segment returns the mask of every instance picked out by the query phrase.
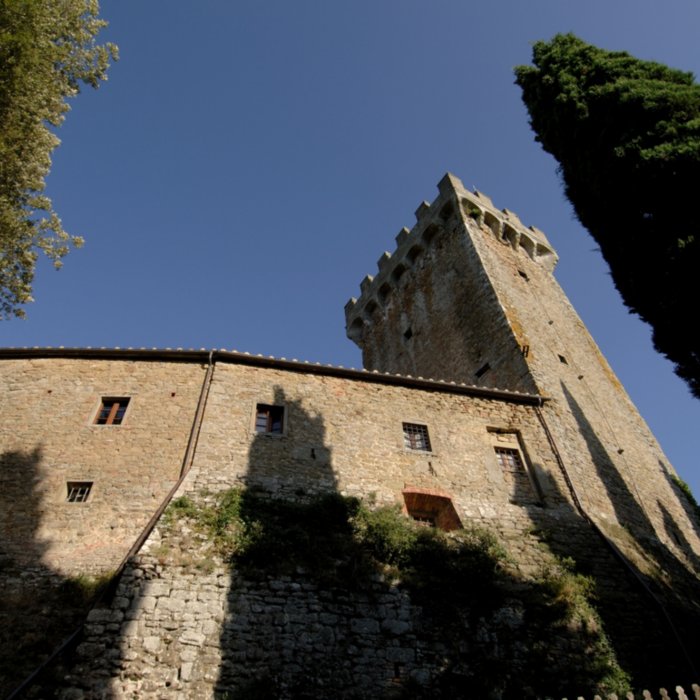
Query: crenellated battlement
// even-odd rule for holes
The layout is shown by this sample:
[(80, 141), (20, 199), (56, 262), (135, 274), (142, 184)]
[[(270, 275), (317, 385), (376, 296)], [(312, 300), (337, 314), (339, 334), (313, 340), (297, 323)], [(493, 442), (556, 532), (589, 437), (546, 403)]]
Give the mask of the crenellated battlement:
[(526, 227), (515, 213), (506, 209), (498, 210), (489, 197), (477, 191), (472, 192), (466, 189), (460, 179), (448, 172), (438, 184), (439, 196), (431, 203), (423, 201), (415, 211), (416, 223), (412, 229), (402, 228), (395, 237), (396, 248), (393, 253), (385, 251), (377, 262), (377, 274), (365, 276), (360, 284), (360, 297), (350, 299), (345, 306), (347, 336), (355, 342), (359, 339), (364, 323), (369, 322), (376, 309), (385, 305), (396, 290), (401, 277), (413, 267), (421, 254), (435, 242), (449, 221), (455, 214), (461, 217), (467, 226), (477, 226), (482, 230), (489, 229), (497, 239), (516, 250), (520, 250), (552, 272), (558, 260), (558, 256), (542, 231), (532, 226)]

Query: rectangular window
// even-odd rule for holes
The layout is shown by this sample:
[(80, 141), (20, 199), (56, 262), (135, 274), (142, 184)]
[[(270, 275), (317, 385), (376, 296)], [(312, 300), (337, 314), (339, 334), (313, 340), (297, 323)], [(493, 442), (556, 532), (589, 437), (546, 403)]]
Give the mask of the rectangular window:
[(283, 430), (284, 407), (280, 406), (261, 404), (257, 404), (256, 410), (255, 431), (259, 433), (263, 433), (282, 434)]
[(498, 446), (494, 448), (500, 465), (505, 471), (514, 472), (522, 472), (524, 469), (522, 459), (518, 450), (513, 448), (507, 448)]
[(66, 501), (70, 503), (82, 503), (87, 501), (90, 494), (93, 482), (67, 482), (67, 496)]
[(128, 397), (102, 397), (101, 405), (95, 420), (95, 425), (121, 425), (130, 400)]
[(427, 426), (418, 424), (407, 423), (403, 422), (404, 445), (407, 449), (426, 451), (431, 451), (431, 445)]

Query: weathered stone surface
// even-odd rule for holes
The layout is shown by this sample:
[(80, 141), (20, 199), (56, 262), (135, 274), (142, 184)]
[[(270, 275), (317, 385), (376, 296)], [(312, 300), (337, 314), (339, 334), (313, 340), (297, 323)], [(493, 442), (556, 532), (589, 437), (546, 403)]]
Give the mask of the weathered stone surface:
[[(550, 273), (556, 257), (542, 233), (525, 228), (512, 213), (496, 210), (486, 197), (466, 192), (456, 178), (447, 177), (434, 204), (422, 207), (416, 228), (401, 232), (395, 254), (382, 257), (380, 273), (364, 282), (361, 298), (348, 306), (348, 333), (362, 346), (367, 368), (447, 381), (435, 383), (230, 355), (52, 353), (0, 354), (0, 548), (0, 579), (7, 605), (0, 610), (0, 647), (9, 660), (19, 643), (33, 649), (48, 626), (57, 641), (74, 628), (82, 609), (68, 601), (48, 609), (40, 603), (66, 593), (72, 577), (114, 571), (178, 479), (187, 454), (192, 466), (176, 495), (214, 502), (221, 491), (244, 486), (293, 500), (333, 491), (404, 507), (446, 498), (460, 522), (482, 524), (499, 533), (524, 579), (537, 577), (548, 560), (538, 537), (560, 555), (572, 555), (597, 577), (601, 605), (620, 633), (616, 640), (643, 670), (654, 658), (683, 656), (663, 649), (666, 633), (653, 634), (660, 618), (587, 518), (596, 523), (648, 585), (671, 602), (697, 599), (697, 581), (689, 571), (700, 564), (700, 529), (674, 486), (670, 465)], [(251, 582), (231, 571), (194, 527), (183, 525), (176, 549), (158, 526), (123, 573), (115, 597), (90, 612), (63, 697), (210, 697), (273, 680), (284, 697), (294, 697), (301, 678), (312, 679), (318, 697), (333, 697), (356, 687), (364, 697), (379, 697), (409, 679), (428, 685), (450, 652), (426, 615), (394, 582), (375, 577), (371, 596), (320, 585), (300, 568), (293, 574)], [(526, 627), (520, 607), (511, 603), (468, 632), (468, 642), (499, 647), (501, 637)], [(102, 397), (131, 397), (128, 412), (121, 426), (93, 425)], [(279, 434), (256, 432), (257, 405), (280, 407), (283, 427)], [(412, 449), (403, 423), (426, 427), (432, 449)], [(66, 503), (67, 483), (92, 481), (91, 496), (83, 503)], [(542, 394), (547, 400), (507, 393), (475, 392), (450, 381)], [(208, 391), (201, 394), (209, 360), (214, 364)], [(1, 696), (11, 685), (8, 675), (0, 683)], [(691, 617), (680, 630), (692, 637)], [(646, 629), (644, 648), (639, 650), (640, 629)]]

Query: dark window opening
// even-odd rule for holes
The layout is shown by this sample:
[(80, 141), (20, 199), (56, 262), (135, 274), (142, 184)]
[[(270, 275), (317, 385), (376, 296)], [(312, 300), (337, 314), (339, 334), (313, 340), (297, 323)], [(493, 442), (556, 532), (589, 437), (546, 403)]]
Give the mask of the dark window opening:
[(413, 265), (421, 254), (422, 254), (423, 250), (421, 247), (416, 245), (410, 249), (407, 255), (407, 258), (410, 262)]
[(436, 519), (435, 515), (430, 513), (426, 513), (412, 512), (410, 515), (412, 519), (422, 526), (429, 527), (436, 527)]
[(130, 400), (128, 397), (103, 397), (101, 404), (95, 420), (95, 424), (100, 425), (121, 425)]
[(407, 449), (426, 451), (431, 451), (431, 445), (427, 426), (418, 424), (407, 423), (403, 423), (404, 445)]
[(486, 363), (474, 373), (476, 378), (480, 378), (484, 375), (491, 369), (489, 363)]
[(256, 432), (263, 433), (281, 434), (283, 431), (283, 426), (284, 406), (279, 406), (262, 404), (258, 404), (256, 410), (256, 415), (255, 428)]
[(67, 482), (67, 496), (66, 501), (72, 503), (82, 503), (87, 501), (90, 494), (93, 482)]
[(402, 264), (398, 264), (394, 270), (392, 274), (392, 279), (397, 283), (406, 271), (406, 267)]

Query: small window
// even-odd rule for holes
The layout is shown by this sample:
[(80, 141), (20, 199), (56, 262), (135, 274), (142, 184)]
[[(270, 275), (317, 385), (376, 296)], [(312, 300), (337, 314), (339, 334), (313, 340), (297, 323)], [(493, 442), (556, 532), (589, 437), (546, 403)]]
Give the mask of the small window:
[(431, 451), (431, 446), (427, 426), (418, 424), (407, 423), (403, 423), (404, 445), (407, 449), (426, 451)]
[(501, 447), (494, 447), (499, 464), (505, 471), (518, 473), (524, 470), (522, 459), (518, 450), (517, 449)]
[(66, 501), (70, 503), (83, 503), (87, 501), (90, 494), (93, 482), (67, 482), (67, 496)]
[(489, 363), (486, 363), (474, 373), (476, 378), (480, 378), (486, 374), (491, 368)]
[(100, 425), (119, 425), (123, 422), (124, 416), (130, 401), (129, 397), (106, 397), (102, 399), (101, 405), (96, 417), (95, 424)]
[(283, 428), (284, 407), (275, 405), (257, 404), (256, 411), (255, 431), (261, 433), (282, 434)]

